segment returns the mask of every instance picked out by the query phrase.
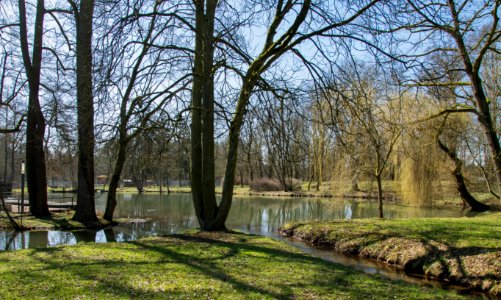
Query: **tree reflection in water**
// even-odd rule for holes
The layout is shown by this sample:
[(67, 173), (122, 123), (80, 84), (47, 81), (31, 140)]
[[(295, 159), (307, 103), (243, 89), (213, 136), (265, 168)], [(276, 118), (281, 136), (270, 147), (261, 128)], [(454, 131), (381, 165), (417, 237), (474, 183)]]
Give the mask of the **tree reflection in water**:
[[(0, 250), (52, 246), (60, 244), (74, 244), (80, 242), (117, 242), (130, 241), (145, 237), (179, 233), (184, 230), (198, 227), (190, 194), (117, 194), (118, 205), (115, 212), (116, 219), (128, 219), (115, 227), (97, 231), (88, 230), (75, 232), (55, 231), (44, 231), (15, 233), (7, 231), (0, 232)], [(227, 223), (228, 227), (236, 230), (267, 235), (273, 235), (281, 225), (292, 222), (369, 218), (378, 217), (377, 203), (349, 201), (340, 199), (302, 198), (292, 198), (236, 197), (233, 203)], [(461, 216), (460, 208), (454, 209), (442, 209), (420, 208), (387, 204), (385, 208), (385, 218), (439, 217), (456, 217)], [(97, 210), (104, 210), (106, 197), (97, 198)]]

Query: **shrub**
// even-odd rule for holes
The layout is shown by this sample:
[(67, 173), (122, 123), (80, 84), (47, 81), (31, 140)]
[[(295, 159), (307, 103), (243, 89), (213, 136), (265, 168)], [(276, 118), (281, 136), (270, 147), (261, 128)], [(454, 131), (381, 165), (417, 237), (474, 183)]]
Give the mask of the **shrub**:
[(262, 178), (251, 181), (250, 188), (253, 191), (280, 191), (283, 189), (282, 186), (279, 181), (275, 179), (265, 178)]
[[(281, 183), (277, 179), (265, 178), (261, 178), (253, 181), (250, 185), (250, 189), (253, 191), (283, 191), (284, 189)], [(301, 183), (299, 180), (292, 178), (294, 179), (286, 178), (286, 186), (285, 190), (289, 191), (296, 190), (301, 190)]]

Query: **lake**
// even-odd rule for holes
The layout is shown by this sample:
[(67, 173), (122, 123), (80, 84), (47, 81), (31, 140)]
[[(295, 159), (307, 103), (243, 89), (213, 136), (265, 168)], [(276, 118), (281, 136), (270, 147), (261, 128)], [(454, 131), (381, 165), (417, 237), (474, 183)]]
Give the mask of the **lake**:
[[(18, 233), (8, 232), (0, 232), (0, 250), (10, 250), (39, 247), (54, 246), (61, 244), (75, 244), (81, 242), (95, 242), (102, 243), (110, 241), (122, 242), (135, 240), (144, 237), (178, 233), (184, 230), (198, 227), (190, 194), (140, 194), (126, 193), (117, 195), (118, 204), (115, 213), (115, 219), (129, 219), (129, 221), (109, 229), (96, 231), (84, 230), (70, 232), (66, 231), (35, 231)], [(277, 237), (277, 229), (285, 223), (299, 221), (371, 218), (378, 216), (377, 202), (367, 202), (351, 201), (343, 199), (305, 198), (292, 198), (278, 197), (274, 198), (256, 197), (236, 197), (233, 202), (229, 217), (226, 224), (231, 229), (268, 236)], [(420, 208), (387, 204), (385, 208), (385, 218), (450, 217), (458, 217), (462, 215), (460, 208)], [(96, 200), (96, 209), (104, 213), (106, 194), (102, 194)]]

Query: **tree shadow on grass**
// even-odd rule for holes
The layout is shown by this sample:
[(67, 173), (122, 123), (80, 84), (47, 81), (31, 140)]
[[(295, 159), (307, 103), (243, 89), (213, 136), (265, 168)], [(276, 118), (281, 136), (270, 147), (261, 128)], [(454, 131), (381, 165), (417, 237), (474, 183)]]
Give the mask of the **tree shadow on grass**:
[[(37, 270), (44, 271), (58, 270), (60, 272), (67, 272), (77, 278), (72, 281), (87, 280), (97, 280), (100, 287), (96, 290), (109, 291), (118, 296), (149, 298), (158, 298), (165, 297), (166, 293), (159, 291), (152, 291), (133, 287), (127, 282), (99, 277), (92, 268), (97, 267), (104, 271), (115, 268), (124, 268), (124, 271), (138, 270), (145, 265), (145, 261), (140, 261), (136, 262), (132, 261), (122, 262), (120, 260), (106, 261), (91, 261), (83, 262), (75, 261), (71, 255), (59, 257), (59, 262), (49, 258), (45, 254), (53, 254), (65, 248), (54, 247), (56, 248), (40, 248), (32, 249), (32, 256), (45, 265)], [(132, 242), (131, 244), (138, 246), (138, 250), (143, 249), (153, 251), (169, 259), (167, 261), (172, 263), (183, 264), (203, 274), (215, 279), (228, 283), (233, 287), (244, 295), (249, 292), (254, 292), (267, 297), (278, 298), (286, 298), (292, 294), (292, 290), (285, 293), (278, 293), (261, 288), (253, 286), (228, 274), (223, 268), (219, 267), (215, 261), (217, 259), (227, 259), (238, 254), (242, 244), (226, 242), (220, 242), (216, 240), (184, 236), (176, 236), (175, 238), (189, 242), (206, 243), (217, 245), (219, 247), (226, 247), (230, 250), (221, 255), (210, 259), (201, 258), (194, 255), (190, 255), (177, 252), (173, 249), (150, 242)], [(25, 275), (23, 271), (22, 277), (31, 282), (36, 282), (44, 279), (36, 272), (30, 272)], [(186, 291), (181, 290), (179, 291), (168, 291), (170, 297), (175, 295), (187, 297)], [(244, 248), (265, 251), (270, 251), (271, 249), (260, 247), (246, 247)], [(210, 287), (197, 289), (198, 294), (205, 291), (209, 293)], [(285, 252), (275, 251), (274, 255), (290, 255), (290, 252)], [(45, 288), (50, 292), (52, 287), (48, 286)]]
[[(326, 267), (326, 272), (336, 269), (344, 275), (352, 273), (347, 271), (340, 265), (325, 261), (321, 259), (290, 251), (248, 243), (245, 237), (250, 235), (234, 233), (231, 235), (239, 237), (236, 242), (230, 241), (225, 241), (197, 235), (175, 235), (171, 237), (187, 242), (210, 246), (222, 247), (230, 249), (217, 257), (205, 258), (199, 257), (176, 252), (169, 248), (157, 245), (145, 243), (138, 241), (132, 243), (149, 250), (157, 252), (170, 259), (188, 266), (211, 278), (229, 283), (233, 288), (242, 293), (256, 293), (264, 297), (269, 297), (281, 299), (295, 298), (293, 287), (284, 283), (275, 284), (276, 291), (253, 285), (249, 283), (234, 277), (226, 270), (217, 265), (217, 261), (229, 259), (239, 254), (243, 251), (256, 253), (260, 258), (262, 253), (265, 259), (272, 260), (285, 260), (303, 263), (307, 265)], [(307, 280), (294, 284), (294, 288), (306, 288), (314, 286), (326, 288), (333, 286), (337, 286), (346, 287), (350, 286), (350, 282), (345, 279), (345, 276), (335, 276), (331, 273), (327, 276), (320, 275), (313, 280)], [(260, 276), (258, 272), (253, 276)], [(269, 283), (271, 288), (272, 283)]]
[[(313, 292), (309, 297), (314, 297), (318, 293), (328, 296), (330, 291), (338, 291), (344, 295), (351, 295), (355, 298), (363, 294), (383, 298), (387, 296), (387, 289), (380, 288), (389, 286), (389, 282), (377, 281), (379, 289), (363, 285), (357, 287), (354, 283), (365, 283), (366, 276), (339, 265), (293, 251), (277, 248), (281, 244), (256, 243), (246, 234), (232, 234), (230, 239), (217, 239), (201, 235), (181, 235), (171, 236), (166, 239), (160, 238), (133, 242), (117, 251), (117, 256), (111, 256), (113, 260), (93, 256), (92, 258), (76, 260), (71, 247), (63, 247), (64, 253), (56, 260), (45, 255), (58, 248), (34, 249), (33, 254), (45, 254), (33, 258), (43, 263), (41, 269), (49, 270), (56, 269), (60, 272), (67, 272), (71, 280), (66, 287), (65, 293), (71, 292), (73, 287), (81, 286), (78, 281), (91, 281), (84, 294), (100, 297), (110, 294), (115, 297), (162, 298), (167, 297), (189, 297), (188, 292), (196, 292), (198, 298), (206, 294), (217, 297), (219, 292), (224, 294), (220, 287), (215, 293), (210, 289), (212, 280), (201, 281), (202, 287), (184, 286), (182, 280), (165, 292), (155, 289), (161, 286), (151, 286), (147, 288), (138, 287), (130, 279), (138, 277), (153, 278), (151, 272), (163, 271), (163, 280), (171, 280), (168, 274), (170, 264), (186, 266), (188, 279), (192, 280), (200, 275), (216, 281), (227, 283), (229, 287), (236, 290), (237, 295), (267, 298), (295, 298), (304, 291)], [(264, 264), (275, 263), (279, 266), (287, 261), (295, 262), (290, 267), (301, 268), (312, 268), (313, 272), (300, 274), (300, 276), (293, 278), (281, 273), (264, 275), (268, 271), (253, 260), (245, 261), (250, 257), (257, 257)], [(139, 259), (131, 258), (122, 262), (121, 257), (126, 257), (147, 250), (158, 255), (147, 255)], [(37, 271), (29, 273), (29, 279), (35, 282), (41, 282), (46, 273)], [(390, 285), (398, 288), (398, 293), (402, 296), (408, 286), (400, 283)], [(269, 276), (270, 281), (262, 280), (256, 284), (251, 277)], [(279, 272), (300, 272), (304, 270), (290, 270), (280, 270)], [(239, 260), (236, 265), (231, 265), (235, 258)], [(49, 292), (53, 291), (57, 286), (50, 286)], [(107, 272), (113, 275), (106, 277)], [(276, 268), (271, 264), (268, 268)]]
[(240, 253), (241, 249), (247, 249), (267, 252), (269, 254), (277, 255), (279, 251), (271, 251), (271, 249), (251, 246), (244, 246), (240, 244), (229, 242), (222, 242), (218, 240), (193, 236), (176, 235), (175, 237), (182, 240), (190, 242), (205, 243), (226, 247), (231, 250), (224, 254), (210, 259), (202, 258), (177, 252), (165, 247), (157, 246), (152, 244), (148, 244), (136, 241), (132, 243), (146, 249), (157, 252), (176, 262), (184, 264), (212, 278), (229, 283), (236, 289), (243, 292), (253, 292), (275, 298), (285, 298), (291, 294), (282, 294), (262, 288), (254, 286), (236, 278), (217, 265), (214, 260), (227, 259)]

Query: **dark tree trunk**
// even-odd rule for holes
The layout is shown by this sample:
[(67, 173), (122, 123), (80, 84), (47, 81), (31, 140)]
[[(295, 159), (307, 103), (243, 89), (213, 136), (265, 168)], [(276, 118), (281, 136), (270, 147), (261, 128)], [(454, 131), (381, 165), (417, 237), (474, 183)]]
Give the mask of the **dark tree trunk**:
[(117, 204), (116, 197), (116, 193), (125, 161), (126, 157), (126, 151), (127, 143), (123, 144), (120, 144), (116, 162), (114, 167), (112, 176), (110, 181), (105, 212), (104, 219), (109, 221), (113, 221), (113, 215)]
[(223, 183), (222, 198), (218, 207), (216, 200), (214, 188), (215, 183), (214, 168), (214, 143), (213, 139), (214, 131), (214, 64), (213, 60), (214, 42), (213, 35), (217, 0), (196, 0), (196, 37), (192, 99), (192, 125), (191, 129), (192, 145), (192, 156), (191, 175), (193, 199), (196, 214), (202, 230), (209, 231), (226, 230), (225, 222), (228, 216), (231, 206), (235, 179), (235, 175), (240, 132), (252, 92), (261, 74), (288, 49), (286, 46), (297, 32), (299, 25), (303, 22), (310, 7), (310, 1), (306, 0), (292, 25), (285, 35), (280, 38), (281, 43), (273, 43), (277, 28), (285, 16), (286, 12), (282, 12), (283, 7), (278, 8), (276, 18), (268, 32), (265, 46), (262, 52), (250, 65), (243, 80), (236, 106), (236, 110), (230, 125), (226, 168)]
[(26, 171), (27, 185), (29, 194), (30, 212), (33, 215), (39, 217), (50, 216), (47, 201), (47, 193), (46, 170), (44, 147), (43, 146), (45, 130), (45, 120), (41, 108), (39, 100), (40, 78), (42, 55), (42, 46), (44, 11), (44, 0), (37, 0), (33, 52), (33, 57), (31, 60), (28, 46), (28, 42), (26, 16), (26, 6), (24, 0), (19, 0), (20, 34), (21, 48), (25, 70), (28, 78), (29, 94), (26, 140)]
[(94, 165), (94, 115), (92, 85), (92, 22), (94, 6), (94, 0), (81, 1), (79, 11), (75, 11), (77, 29), (77, 99), (78, 131), (78, 180), (76, 212), (73, 218), (74, 219), (83, 223), (92, 223), (98, 220), (95, 212)]
[(464, 40), (464, 36), (460, 33), (461, 24), (458, 11), (456, 9), (454, 1), (449, 1), (449, 6), (453, 18), (455, 29), (452, 34), (458, 48), (460, 57), (461, 57), (465, 71), (470, 80), (474, 99), (477, 105), (477, 115), (490, 149), (495, 170), (498, 186), (501, 190), (501, 148), (498, 135), (495, 129), (495, 125), (492, 118), (490, 108), (489, 106), (490, 100), (487, 99), (480, 74), (481, 68), (481, 59), (479, 58), (473, 62), (468, 51)]
[(208, 231), (225, 230), (224, 222), (218, 225), (215, 221), (219, 210), (215, 195), (214, 150), (214, 84), (213, 63), (214, 41), (213, 37), (216, 5), (217, 0), (208, 0), (206, 1), (195, 1), (196, 9), (196, 25), (197, 31), (195, 49), (194, 73), (192, 93), (191, 158), (191, 184), (193, 201), (198, 221), (202, 230)]
[(488, 206), (476, 200), (469, 192), (466, 185), (462, 172), (462, 168), (463, 162), (459, 158), (455, 152), (447, 147), (440, 139), (437, 139), (437, 143), (439, 147), (454, 163), (454, 168), (452, 172), (456, 182), (456, 187), (462, 200), (466, 202), (470, 206), (472, 211), (485, 211), (490, 209)]
[(115, 234), (112, 227), (108, 227), (103, 230), (106, 238), (107, 243), (108, 242), (116, 242), (116, 239)]

